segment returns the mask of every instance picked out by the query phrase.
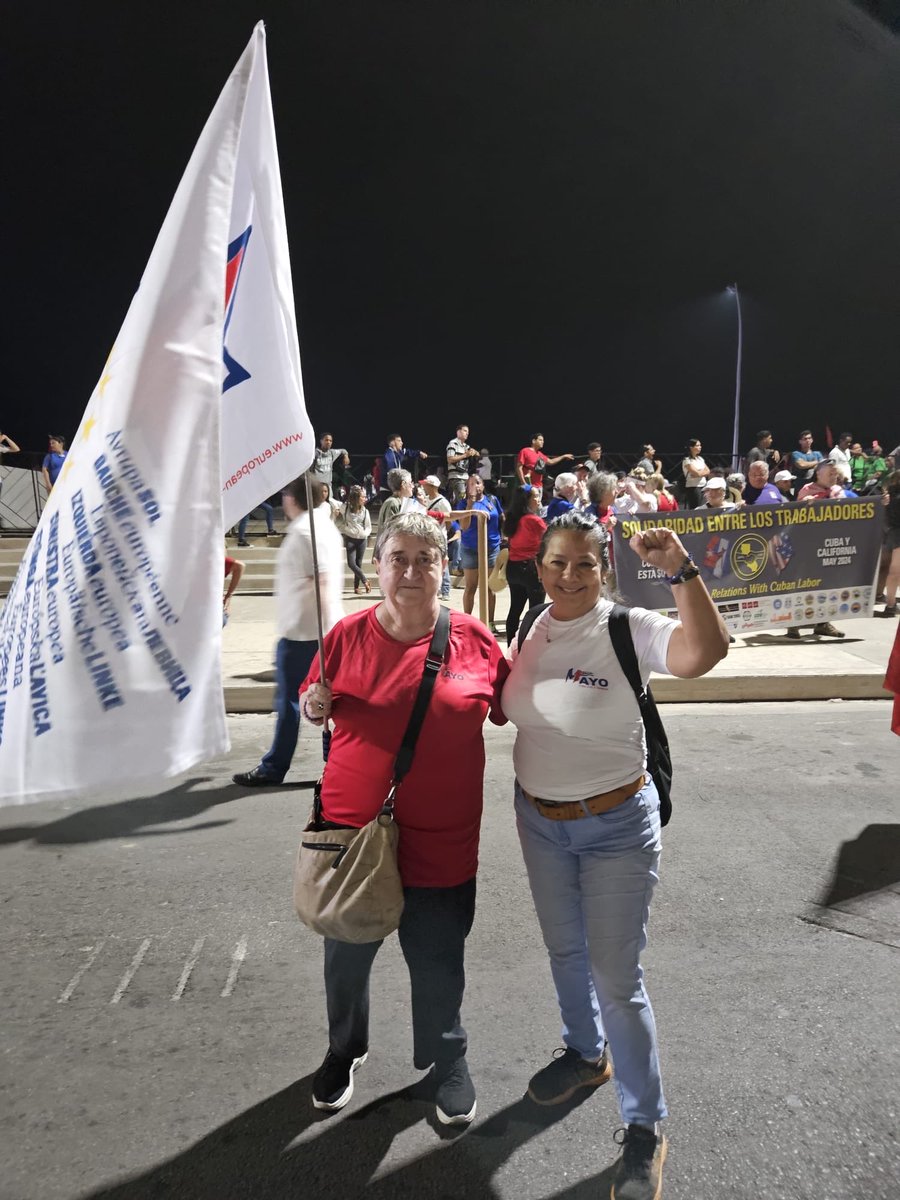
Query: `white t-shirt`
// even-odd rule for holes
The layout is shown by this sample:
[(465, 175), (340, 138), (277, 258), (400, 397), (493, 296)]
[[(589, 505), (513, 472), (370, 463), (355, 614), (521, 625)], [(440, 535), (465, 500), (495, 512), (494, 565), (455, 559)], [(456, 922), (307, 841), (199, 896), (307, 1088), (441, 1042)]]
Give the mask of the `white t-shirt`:
[(702, 485), (706, 476), (703, 474), (697, 474), (696, 470), (703, 471), (706, 467), (705, 462), (701, 456), (696, 456), (692, 457), (687, 457), (683, 460), (682, 467), (685, 478), (685, 487), (698, 487)]
[(850, 483), (852, 477), (849, 456), (838, 446), (834, 446), (831, 450), (828, 456), (830, 461), (834, 463), (838, 471), (838, 477), (844, 483)]
[[(643, 725), (636, 697), (619, 665), (607, 629), (612, 603), (602, 599), (589, 613), (572, 621), (556, 621), (546, 609), (535, 621), (519, 653), (514, 640), (510, 649), (511, 673), (503, 688), (502, 707), (506, 716), (518, 729), (513, 756), (516, 775), (523, 788), (533, 796), (554, 801), (583, 800), (633, 782), (646, 768), (646, 748)], [(668, 674), (666, 661), (669, 639), (678, 623), (663, 615), (637, 608), (629, 611), (630, 627), (643, 682), (647, 682), (651, 671)]]
[[(289, 524), (276, 560), (275, 585), (276, 629), (278, 637), (298, 641), (315, 641), (318, 635), (309, 514), (303, 512)], [(316, 510), (315, 519), (316, 542), (323, 616), (323, 630), (326, 634), (344, 615), (341, 599), (344, 573), (344, 552), (342, 539), (331, 519), (328, 504), (323, 504)]]

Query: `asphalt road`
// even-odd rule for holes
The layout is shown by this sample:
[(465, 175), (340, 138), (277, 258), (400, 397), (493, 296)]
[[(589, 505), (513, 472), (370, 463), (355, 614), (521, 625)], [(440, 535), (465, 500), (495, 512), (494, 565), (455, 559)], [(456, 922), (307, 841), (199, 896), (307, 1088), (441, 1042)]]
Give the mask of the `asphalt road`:
[[(559, 1043), (558, 1014), (511, 821), (510, 731), (491, 728), (477, 921), (469, 942), (466, 1020), (479, 1117), (461, 1137), (437, 1132), (421, 1077), (412, 1067), (407, 977), (395, 943), (385, 944), (374, 969), (372, 1047), (347, 1110), (323, 1119), (308, 1104), (310, 1078), (326, 1050), (320, 943), (292, 917), (290, 867), (311, 794), (294, 786), (250, 794), (229, 784), (231, 772), (252, 765), (271, 732), (268, 717), (233, 717), (233, 752), (167, 795), (115, 804), (37, 805), (0, 811), (3, 999), (0, 1196), (5, 1200), (151, 1200), (279, 1200), (326, 1197), (584, 1200), (607, 1196), (618, 1116), (613, 1088), (604, 1088), (573, 1109), (542, 1112), (521, 1099), (529, 1076)], [(886, 703), (665, 707), (675, 759), (675, 815), (669, 827), (645, 964), (660, 1028), (671, 1141), (664, 1195), (685, 1200), (897, 1200), (900, 1162), (897, 1140), (900, 1066), (900, 828), (897, 811), (900, 740), (890, 734)], [(318, 746), (308, 739), (295, 763), (297, 780), (316, 772)], [(435, 770), (454, 769), (451, 748)]]

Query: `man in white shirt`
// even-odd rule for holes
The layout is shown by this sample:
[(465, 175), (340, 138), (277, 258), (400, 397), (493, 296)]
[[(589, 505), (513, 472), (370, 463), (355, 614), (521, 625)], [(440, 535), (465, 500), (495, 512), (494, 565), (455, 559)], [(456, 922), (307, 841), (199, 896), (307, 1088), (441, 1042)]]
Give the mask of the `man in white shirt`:
[(846, 484), (851, 483), (851, 471), (848, 450), (853, 441), (852, 434), (846, 432), (841, 434), (836, 445), (831, 450), (828, 456), (830, 461), (837, 467), (840, 484)]
[[(250, 787), (280, 785), (289, 769), (298, 739), (300, 722), (299, 690), (318, 649), (318, 632), (309, 512), (307, 508), (306, 481), (302, 476), (287, 486), (282, 495), (283, 507), (289, 524), (276, 561), (275, 594), (277, 642), (276, 665), (275, 731), (271, 747), (255, 768), (233, 776), (234, 783)], [(331, 518), (322, 482), (312, 482), (311, 489), (316, 510), (314, 514), (323, 632), (327, 633), (344, 615), (341, 602), (344, 559), (343, 544)]]
[[(440, 479), (434, 475), (430, 475), (424, 478), (422, 485), (425, 496), (425, 503), (426, 511), (430, 514), (443, 514), (443, 517), (437, 519), (442, 521), (442, 528), (445, 535), (448, 539), (452, 535), (458, 540), (459, 532), (452, 533), (452, 523), (442, 519), (452, 512), (450, 502), (440, 493)], [(449, 565), (444, 566), (440, 597), (443, 601), (449, 599), (451, 592), (451, 583)]]

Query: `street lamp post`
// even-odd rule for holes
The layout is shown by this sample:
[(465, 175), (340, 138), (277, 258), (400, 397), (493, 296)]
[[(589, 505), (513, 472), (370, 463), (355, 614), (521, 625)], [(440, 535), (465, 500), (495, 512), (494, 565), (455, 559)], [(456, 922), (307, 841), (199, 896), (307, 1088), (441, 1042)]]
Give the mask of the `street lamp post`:
[(738, 471), (740, 464), (739, 437), (742, 352), (742, 314), (739, 290), (736, 282), (727, 288), (728, 293), (734, 295), (736, 301), (738, 334), (737, 347), (733, 439), (732, 460), (732, 471)]

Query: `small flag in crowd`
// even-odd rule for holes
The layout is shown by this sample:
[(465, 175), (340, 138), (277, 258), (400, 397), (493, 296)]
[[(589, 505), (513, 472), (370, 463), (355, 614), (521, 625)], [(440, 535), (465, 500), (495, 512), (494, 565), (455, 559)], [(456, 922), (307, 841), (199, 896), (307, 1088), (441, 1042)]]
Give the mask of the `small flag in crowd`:
[(228, 525), (311, 464), (314, 446), (303, 398), (284, 214), (267, 72), (264, 28), (260, 23), (219, 98), (181, 180), (134, 299), (89, 403), (0, 618), (0, 804), (74, 795), (144, 794), (195, 765), (227, 750), (220, 659), (224, 519)]

